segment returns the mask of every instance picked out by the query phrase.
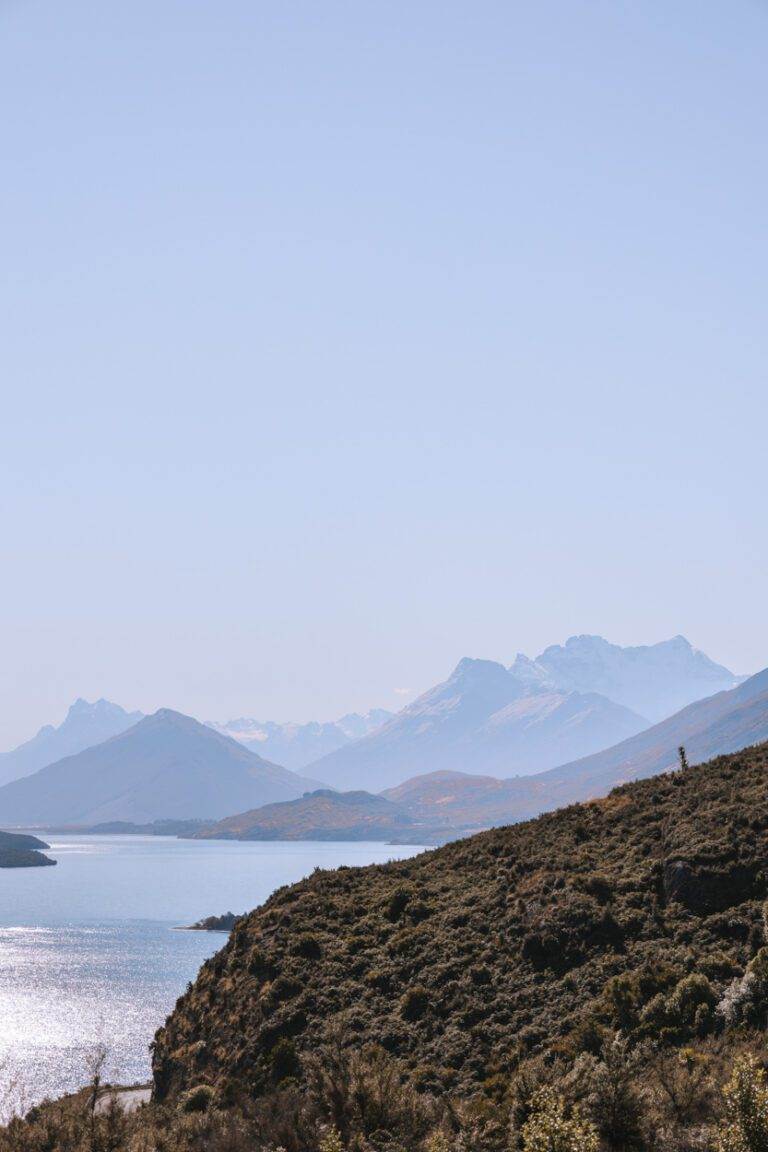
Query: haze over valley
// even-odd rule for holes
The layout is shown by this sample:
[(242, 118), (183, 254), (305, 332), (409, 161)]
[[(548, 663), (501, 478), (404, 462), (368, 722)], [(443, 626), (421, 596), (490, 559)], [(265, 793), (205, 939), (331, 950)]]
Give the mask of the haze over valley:
[[(61, 726), (46, 725), (34, 738), (2, 757), (7, 782), (0, 788), (0, 820), (8, 827), (68, 827), (158, 831), (211, 838), (359, 839), (374, 835), (415, 843), (432, 843), (495, 824), (523, 819), (565, 803), (607, 793), (616, 784), (673, 767), (681, 742), (702, 757), (735, 750), (768, 736), (768, 699), (760, 675), (745, 681), (679, 637), (649, 646), (626, 648), (583, 634), (530, 659), (520, 654), (509, 667), (489, 660), (462, 658), (449, 678), (394, 714), (380, 709), (328, 723), (282, 724), (244, 719), (204, 724), (167, 708), (145, 717), (104, 700), (74, 702)], [(284, 753), (292, 768), (265, 758), (269, 750)], [(655, 724), (639, 710), (666, 717)]]

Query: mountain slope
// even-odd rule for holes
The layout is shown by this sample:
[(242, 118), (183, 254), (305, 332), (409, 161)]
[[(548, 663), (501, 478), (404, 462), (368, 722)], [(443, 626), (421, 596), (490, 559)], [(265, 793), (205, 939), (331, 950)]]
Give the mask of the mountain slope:
[(170, 1100), (196, 1084), (208, 1083), (227, 1101), (269, 1094), (282, 1075), (298, 1076), (315, 1054), (371, 1037), (409, 1070), (417, 1089), (506, 1089), (512, 1069), (532, 1053), (550, 1050), (572, 1058), (620, 1030), (639, 1039), (664, 1029), (668, 1042), (683, 1043), (714, 1029), (714, 1009), (765, 939), (761, 908), (768, 892), (768, 751), (765, 745), (701, 766), (628, 785), (603, 800), (562, 810), (528, 823), (487, 832), (408, 860), (382, 866), (322, 872), (274, 894), (265, 905), (238, 921), (227, 946), (208, 961), (157, 1037), (154, 1052), (155, 1097)]
[(307, 794), (296, 800), (272, 804), (225, 819), (196, 833), (193, 838), (200, 839), (280, 840), (375, 840), (409, 832), (414, 822), (401, 807), (387, 798), (361, 791), (340, 793), (324, 789)]
[(768, 669), (733, 689), (694, 703), (670, 718), (613, 747), (583, 759), (535, 775), (505, 779), (444, 770), (420, 775), (382, 793), (388, 798), (404, 807), (414, 820), (467, 828), (486, 827), (525, 819), (573, 802), (606, 795), (612, 788), (629, 781), (654, 775), (676, 766), (679, 746), (684, 744), (689, 761), (699, 761), (738, 750), (768, 740)]
[(121, 819), (143, 824), (158, 819), (215, 818), (277, 800), (292, 799), (317, 785), (255, 755), (234, 741), (179, 713), (164, 709), (144, 719), (124, 733), (0, 788), (0, 820), (6, 824), (47, 823), (90, 824)]
[(693, 762), (728, 753), (768, 740), (768, 668), (745, 681), (736, 688), (715, 695), (690, 705), (668, 719), (609, 749), (541, 774), (530, 780), (515, 782), (533, 802), (519, 812), (517, 818), (543, 810), (540, 802), (545, 799), (547, 808), (604, 794), (621, 783), (658, 774), (676, 765), (678, 747), (684, 744), (689, 761)]
[(532, 662), (520, 654), (510, 670), (532, 682), (551, 684), (563, 691), (596, 692), (654, 721), (661, 720), (696, 700), (736, 686), (741, 678), (716, 663), (681, 636), (649, 646), (623, 647), (611, 643), (598, 636), (581, 635), (569, 638), (564, 645), (550, 646)]
[(119, 706), (103, 699), (91, 703), (79, 698), (69, 709), (65, 720), (57, 727), (46, 725), (32, 739), (13, 750), (0, 754), (0, 785), (28, 775), (49, 764), (100, 743), (127, 730), (143, 718), (142, 712), (127, 712)]
[(343, 716), (337, 721), (326, 723), (311, 722), (306, 724), (261, 722), (248, 718), (241, 718), (223, 723), (207, 722), (210, 727), (238, 741), (256, 753), (296, 771), (326, 755), (375, 730), (392, 717), (392, 713), (382, 709), (374, 709), (364, 715), (353, 713)]
[(529, 685), (496, 662), (466, 659), (460, 662), (449, 679), (420, 697), (372, 734), (317, 761), (311, 771), (333, 786), (344, 789), (364, 787), (375, 792), (395, 785), (414, 775), (436, 769), (458, 769), (475, 774), (534, 772), (603, 748), (647, 727), (645, 719), (599, 695), (564, 692), (547, 686)]

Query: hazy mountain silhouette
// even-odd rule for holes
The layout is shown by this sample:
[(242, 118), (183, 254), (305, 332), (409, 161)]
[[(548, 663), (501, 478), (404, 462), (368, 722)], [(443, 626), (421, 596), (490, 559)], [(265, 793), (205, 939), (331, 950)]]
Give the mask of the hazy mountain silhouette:
[(36, 736), (11, 751), (0, 753), (0, 785), (28, 775), (64, 757), (72, 755), (121, 733), (131, 727), (143, 718), (143, 712), (128, 712), (118, 705), (104, 699), (90, 703), (81, 698), (72, 703), (65, 719), (58, 727), (46, 725), (39, 730)]
[(473, 773), (511, 773), (539, 770), (617, 742), (647, 726), (646, 719), (596, 693), (563, 692), (549, 686), (529, 685), (498, 663), (464, 658), (449, 679), (420, 697), (373, 733), (312, 764), (311, 771), (332, 786), (345, 789), (364, 787), (378, 792), (416, 774), (436, 768), (454, 768)]
[(223, 723), (207, 722), (210, 727), (236, 740), (252, 750), (296, 772), (322, 757), (370, 733), (392, 718), (393, 713), (382, 709), (374, 709), (365, 714), (350, 713), (333, 722), (284, 723), (262, 722), (249, 718), (240, 718)]
[(75, 755), (49, 765), (30, 776), (0, 787), (0, 823), (14, 825), (52, 823), (93, 824), (114, 819), (144, 823), (159, 819), (218, 818), (274, 801), (292, 799), (318, 786), (318, 782), (305, 779), (254, 754), (239, 743), (179, 713), (163, 708), (123, 733)]
[(571, 637), (564, 645), (550, 646), (533, 661), (520, 654), (509, 671), (532, 684), (553, 686), (561, 690), (598, 693), (633, 710), (653, 722), (663, 719), (696, 700), (733, 687), (743, 680), (696, 649), (681, 635), (650, 646), (624, 647), (610, 643), (599, 636), (583, 635)]
[(438, 771), (418, 776), (384, 792), (385, 797), (404, 807), (415, 820), (426, 822), (443, 821), (456, 827), (477, 827), (509, 823), (572, 803), (606, 795), (614, 786), (658, 774), (678, 765), (678, 747), (683, 744), (690, 763), (733, 752), (768, 740), (768, 668), (735, 688), (689, 705), (668, 719), (602, 752), (536, 775), (506, 779), (449, 771)]
[(693, 648), (683, 637), (646, 647), (622, 648), (594, 636), (580, 636), (548, 649), (534, 660), (519, 654), (510, 669), (491, 661), (463, 659), (448, 680), (427, 692), (375, 732), (312, 763), (311, 771), (335, 787), (380, 791), (416, 775), (441, 769), (502, 776), (539, 772), (607, 748), (645, 729), (659, 714), (668, 715), (688, 702), (738, 684), (738, 677)]

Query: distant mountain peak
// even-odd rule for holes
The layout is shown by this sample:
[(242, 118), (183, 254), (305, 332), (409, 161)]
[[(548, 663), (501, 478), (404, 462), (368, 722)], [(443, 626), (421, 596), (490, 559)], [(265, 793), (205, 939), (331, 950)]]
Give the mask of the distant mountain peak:
[(129, 715), (124, 708), (102, 697), (91, 703), (83, 697), (78, 697), (69, 707), (65, 723), (71, 718), (75, 718), (86, 715), (102, 714)]
[(53, 762), (68, 756), (73, 755), (122, 733), (142, 719), (142, 712), (130, 713), (117, 704), (102, 698), (92, 703), (79, 696), (69, 707), (64, 720), (57, 726), (49, 724), (42, 726), (34, 737), (13, 750), (0, 754), (0, 785), (27, 776)]
[(536, 658), (535, 664), (541, 667), (558, 687), (581, 692), (597, 692), (629, 708), (652, 721), (660, 720), (696, 700), (735, 686), (740, 678), (696, 648), (681, 633), (655, 644), (622, 647), (595, 635), (583, 634), (569, 637), (563, 645), (550, 645)]
[(330, 722), (283, 723), (263, 722), (243, 716), (223, 723), (207, 721), (208, 727), (239, 742), (248, 748), (294, 771), (300, 771), (324, 756), (352, 742), (368, 735), (392, 719), (393, 713), (383, 709), (372, 709), (363, 714), (352, 712)]
[(483, 659), (467, 657), (463, 657), (457, 664), (450, 678), (451, 680), (462, 679), (482, 680), (491, 681), (501, 680), (508, 675), (507, 669), (499, 662)]
[(270, 802), (296, 798), (318, 783), (269, 762), (230, 738), (173, 709), (162, 708), (118, 734), (62, 758), (0, 788), (0, 815), (4, 822), (15, 824), (42, 823), (93, 824), (118, 820), (145, 823), (160, 819), (216, 819)]

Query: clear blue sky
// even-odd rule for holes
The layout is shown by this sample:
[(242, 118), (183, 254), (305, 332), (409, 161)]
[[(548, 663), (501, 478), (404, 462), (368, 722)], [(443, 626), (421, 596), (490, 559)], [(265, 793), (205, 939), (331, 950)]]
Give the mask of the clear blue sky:
[(766, 488), (768, 196), (768, 4), (749, 0), (499, 0), (406, 2), (201, 0), (0, 0), (1, 417), (0, 748), (59, 718), (72, 697), (105, 695), (133, 708), (177, 707), (201, 718), (326, 719), (348, 709), (396, 705), (443, 677), (463, 654), (509, 660), (577, 632), (597, 632), (622, 643), (654, 641), (679, 632), (740, 672), (768, 665)]

